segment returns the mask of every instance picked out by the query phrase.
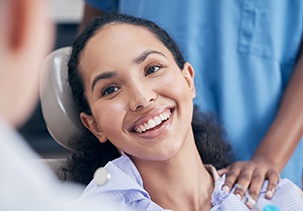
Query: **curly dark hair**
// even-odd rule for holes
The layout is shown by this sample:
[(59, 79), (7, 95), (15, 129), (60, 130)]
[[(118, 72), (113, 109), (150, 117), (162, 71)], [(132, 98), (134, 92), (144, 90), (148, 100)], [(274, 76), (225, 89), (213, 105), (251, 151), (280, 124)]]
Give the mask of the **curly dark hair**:
[[(82, 51), (91, 37), (92, 37), (101, 29), (106, 25), (112, 23), (122, 23), (139, 26), (145, 28), (155, 35), (172, 54), (176, 63), (181, 70), (183, 69), (185, 62), (184, 58), (178, 46), (168, 33), (163, 29), (151, 21), (122, 14), (114, 13), (95, 18), (90, 23), (79, 37), (75, 40), (70, 58), (68, 64), (68, 80), (72, 91), (73, 97), (80, 111), (85, 113), (91, 115), (91, 111), (88, 103), (84, 95), (84, 89), (83, 80), (79, 70), (79, 64)], [(119, 152), (111, 142), (100, 143), (96, 137), (87, 129), (85, 134), (77, 140), (74, 140), (71, 147), (75, 149), (74, 153), (69, 160), (66, 167), (64, 167), (61, 176), (62, 179), (69, 179), (77, 183), (87, 184), (92, 180), (95, 170), (104, 165), (108, 162), (120, 156)], [(231, 148), (224, 139), (225, 134), (223, 129), (217, 123), (213, 115), (200, 112), (197, 106), (195, 106), (193, 115), (192, 124), (196, 145), (204, 164), (211, 164), (218, 168), (225, 167), (233, 161), (233, 157), (231, 153)]]

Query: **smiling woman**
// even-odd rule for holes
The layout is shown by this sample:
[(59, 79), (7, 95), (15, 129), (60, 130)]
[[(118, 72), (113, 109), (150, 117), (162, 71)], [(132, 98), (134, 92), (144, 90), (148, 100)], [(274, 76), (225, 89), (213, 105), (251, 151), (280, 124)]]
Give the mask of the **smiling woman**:
[[(217, 168), (223, 167), (231, 163), (231, 158), (228, 145), (224, 142), (222, 129), (216, 126), (211, 116), (199, 113), (193, 105), (193, 101), (195, 97), (194, 70), (190, 63), (184, 61), (182, 54), (175, 43), (167, 33), (152, 22), (146, 20), (118, 14), (111, 14), (94, 20), (79, 37), (75, 42), (69, 63), (69, 82), (76, 102), (80, 109), (80, 118), (88, 133), (74, 144), (77, 149), (66, 171), (76, 181), (89, 184), (85, 191), (84, 196), (96, 199), (104, 198), (117, 202), (123, 207), (130, 207), (142, 210), (208, 210), (229, 209), (244, 210), (248, 209), (244, 204), (245, 197), (242, 202), (233, 194), (225, 193), (220, 189), (224, 182), (224, 177), (218, 179), (218, 175), (212, 167), (208, 168), (203, 164), (211, 164)], [(283, 197), (284, 188), (297, 190), (293, 184), (284, 179), (277, 187), (278, 197), (274, 197), (272, 201), (259, 197), (260, 204), (276, 203), (286, 209)], [(98, 187), (94, 179), (90, 182), (97, 167), (104, 166), (106, 170), (113, 176), (104, 186)], [(298, 200), (298, 203), (292, 203), (296, 207), (303, 206), (303, 202)], [(299, 191), (293, 197), (299, 199)]]

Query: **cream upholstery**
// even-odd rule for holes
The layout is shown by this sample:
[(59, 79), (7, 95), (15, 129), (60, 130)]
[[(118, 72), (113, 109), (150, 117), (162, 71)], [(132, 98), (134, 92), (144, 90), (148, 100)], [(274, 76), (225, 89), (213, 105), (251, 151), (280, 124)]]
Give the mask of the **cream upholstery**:
[(43, 61), (40, 82), (40, 97), (42, 109), (43, 116), (45, 120), (48, 130), (54, 139), (61, 145), (68, 149), (72, 150), (69, 144), (70, 140), (71, 140), (78, 136), (83, 132), (84, 128), (79, 118), (79, 113), (76, 107), (72, 98), (71, 91), (67, 81), (67, 63), (69, 55), (70, 55), (71, 47), (65, 47), (54, 51)]

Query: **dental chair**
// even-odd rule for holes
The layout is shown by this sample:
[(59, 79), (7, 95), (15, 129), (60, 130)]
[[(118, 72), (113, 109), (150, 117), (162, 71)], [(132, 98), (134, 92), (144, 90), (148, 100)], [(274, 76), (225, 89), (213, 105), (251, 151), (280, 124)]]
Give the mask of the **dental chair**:
[[(70, 142), (84, 133), (85, 129), (80, 120), (79, 111), (74, 102), (68, 82), (68, 77), (67, 64), (71, 51), (71, 47), (65, 47), (56, 50), (46, 57), (42, 65), (42, 69), (40, 79), (40, 97), (42, 112), (48, 131), (56, 142), (67, 149), (73, 151)], [(98, 185), (102, 185), (111, 177), (104, 168), (100, 166), (94, 174), (94, 178)], [(56, 172), (63, 163), (64, 165), (64, 159), (47, 159), (45, 162)]]
[[(76, 107), (75, 107), (71, 92), (67, 79), (68, 74), (67, 71), (67, 62), (71, 51), (71, 47), (65, 47), (56, 50), (49, 54), (43, 62), (40, 78), (40, 88), (39, 86), (41, 104), (43, 117), (45, 121), (47, 129), (55, 141), (65, 148), (72, 151), (73, 150), (70, 146), (70, 141), (79, 136), (85, 130), (79, 118), (79, 113)], [(41, 159), (48, 165), (49, 165), (56, 173), (60, 167), (67, 159), (59, 159), (56, 158), (52, 159)]]
[(68, 76), (67, 69), (67, 64), (71, 50), (71, 47), (64, 47), (54, 51), (46, 57), (42, 65), (42, 68), (40, 80), (40, 98), (43, 116), (46, 123), (46, 126), (49, 132), (56, 142), (62, 146), (70, 150), (74, 150), (70, 146), (70, 141), (79, 136), (84, 130), (84, 128), (79, 117), (79, 112), (74, 103), (69, 85), (67, 80)]

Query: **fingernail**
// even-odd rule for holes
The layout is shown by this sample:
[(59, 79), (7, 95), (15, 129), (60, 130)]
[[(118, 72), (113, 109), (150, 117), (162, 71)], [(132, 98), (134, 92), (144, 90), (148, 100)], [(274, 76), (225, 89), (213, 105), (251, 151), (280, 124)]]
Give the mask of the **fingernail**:
[(270, 190), (266, 192), (265, 196), (268, 198), (272, 198), (273, 194), (274, 193)]
[(230, 188), (226, 185), (224, 185), (222, 189), (224, 192), (229, 192), (230, 190)]
[(254, 207), (251, 203), (251, 201), (250, 203), (249, 201), (245, 203), (248, 208), (251, 209)]
[(242, 199), (241, 195), (239, 194), (234, 195), (240, 200)]
[(247, 205), (250, 209), (254, 208), (255, 204), (256, 206), (256, 201), (249, 195), (247, 195), (247, 202), (246, 203)]

